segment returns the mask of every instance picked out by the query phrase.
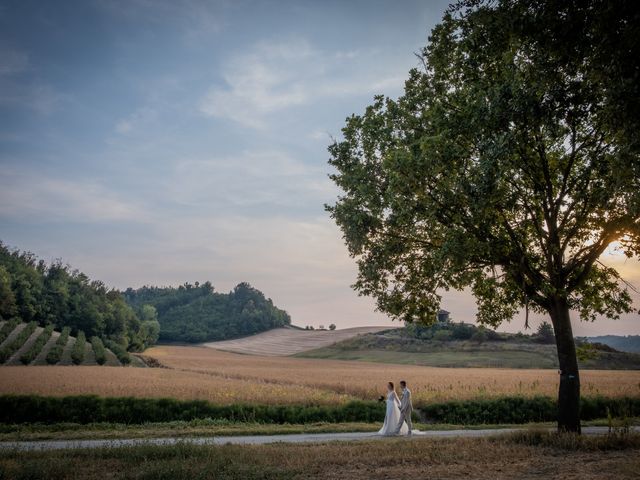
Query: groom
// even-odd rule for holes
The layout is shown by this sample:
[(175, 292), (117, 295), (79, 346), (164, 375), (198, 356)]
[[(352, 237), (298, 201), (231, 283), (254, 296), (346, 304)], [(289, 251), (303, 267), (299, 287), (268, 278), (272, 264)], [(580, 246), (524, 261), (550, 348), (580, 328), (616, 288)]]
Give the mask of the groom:
[(412, 422), (411, 420), (412, 412), (411, 391), (407, 387), (406, 381), (399, 382), (402, 389), (402, 395), (400, 403), (400, 419), (398, 425), (396, 429), (396, 434), (399, 434), (403, 424), (406, 421), (408, 428), (408, 435), (411, 436), (412, 434)]

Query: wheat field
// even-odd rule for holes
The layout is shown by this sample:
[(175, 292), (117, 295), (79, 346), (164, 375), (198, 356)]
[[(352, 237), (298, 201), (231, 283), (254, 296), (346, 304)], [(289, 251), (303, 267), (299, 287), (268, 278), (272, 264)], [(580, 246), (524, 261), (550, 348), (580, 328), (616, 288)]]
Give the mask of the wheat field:
[[(203, 347), (161, 346), (146, 350), (145, 355), (153, 358), (168, 368), (46, 367), (0, 367), (0, 394), (10, 393), (54, 395), (96, 394), (106, 396), (167, 397), (182, 399), (202, 399), (221, 404), (242, 402), (280, 404), (338, 404), (355, 399), (373, 400), (383, 393), (388, 381), (406, 380), (413, 392), (415, 403), (513, 395), (531, 396), (540, 394), (554, 397), (557, 393), (558, 374), (553, 370), (443, 368), (284, 357), (264, 357), (234, 354)], [(640, 395), (640, 371), (608, 371), (584, 370), (581, 378), (583, 394), (587, 396), (603, 395), (612, 397)]]

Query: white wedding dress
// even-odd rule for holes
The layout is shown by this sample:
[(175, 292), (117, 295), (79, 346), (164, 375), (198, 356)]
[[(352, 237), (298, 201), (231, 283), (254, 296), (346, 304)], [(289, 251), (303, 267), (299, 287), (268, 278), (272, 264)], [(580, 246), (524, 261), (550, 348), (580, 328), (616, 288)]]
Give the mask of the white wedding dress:
[[(400, 420), (400, 416), (399, 401), (394, 391), (390, 391), (387, 396), (386, 405), (386, 413), (383, 427), (379, 430), (378, 434), (387, 436), (390, 435), (395, 435), (398, 424)], [(408, 434), (408, 427), (405, 421), (400, 430), (399, 434), (404, 435)]]

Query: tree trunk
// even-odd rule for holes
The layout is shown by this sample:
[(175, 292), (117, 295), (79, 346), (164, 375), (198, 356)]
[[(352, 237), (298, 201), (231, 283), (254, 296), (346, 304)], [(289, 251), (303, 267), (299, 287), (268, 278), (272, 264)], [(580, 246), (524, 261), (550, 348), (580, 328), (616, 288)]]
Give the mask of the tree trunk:
[(570, 318), (570, 314), (567, 299), (562, 297), (554, 297), (549, 310), (554, 328), (560, 372), (560, 381), (558, 399), (558, 431), (580, 433), (580, 387), (579, 372), (575, 345)]

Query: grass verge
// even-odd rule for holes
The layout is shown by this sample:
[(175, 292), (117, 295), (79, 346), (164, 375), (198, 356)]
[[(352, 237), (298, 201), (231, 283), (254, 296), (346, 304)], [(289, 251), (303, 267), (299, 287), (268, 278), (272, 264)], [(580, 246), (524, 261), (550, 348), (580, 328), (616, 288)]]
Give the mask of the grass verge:
[(614, 444), (606, 437), (595, 437), (585, 444), (569, 449), (555, 441), (524, 442), (509, 436), (481, 439), (393, 439), (386, 441), (356, 442), (331, 442), (316, 444), (280, 444), (256, 446), (197, 446), (182, 444), (171, 446), (144, 446), (46, 452), (0, 452), (0, 478), (25, 479), (47, 478), (52, 480), (100, 478), (131, 479), (198, 479), (202, 478), (229, 479), (289, 479), (348, 478), (354, 480), (424, 478), (472, 478), (480, 480), (516, 478), (577, 478), (591, 480), (598, 478), (635, 479), (640, 468), (640, 441), (637, 435), (630, 435), (628, 441)]

